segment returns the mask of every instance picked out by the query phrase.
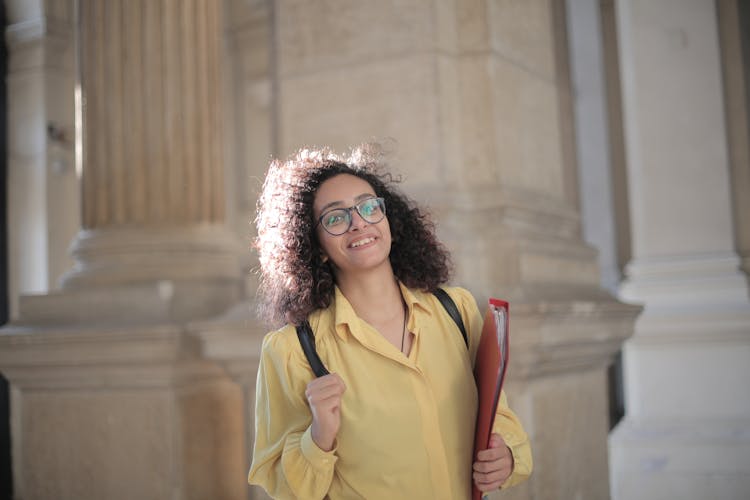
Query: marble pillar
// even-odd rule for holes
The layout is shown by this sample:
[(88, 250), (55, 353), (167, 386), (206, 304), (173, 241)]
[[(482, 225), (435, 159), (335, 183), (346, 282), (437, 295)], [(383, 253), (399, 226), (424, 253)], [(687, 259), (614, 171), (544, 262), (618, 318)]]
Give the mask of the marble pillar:
[[(19, 318), (0, 332), (0, 369), (11, 383), (14, 486), (17, 499), (245, 499), (248, 495), (244, 479), (247, 469), (244, 395), (235, 370), (208, 355), (213, 338), (201, 325), (232, 308), (242, 297), (241, 247), (225, 226), (221, 84), (222, 2), (182, 1), (78, 0), (76, 31), (82, 110), (82, 223), (71, 250), (76, 263), (64, 277), (61, 290), (20, 297)], [(247, 342), (259, 345), (259, 337), (245, 335)]]
[(578, 161), (580, 199), (583, 236), (586, 242), (598, 250), (598, 260), (602, 287), (615, 294), (622, 277), (618, 262), (618, 251), (615, 225), (616, 219), (615, 189), (612, 156), (609, 144), (608, 118), (607, 113), (605, 56), (599, 0), (566, 0), (569, 38), (572, 82), (575, 101), (576, 148)]
[(514, 499), (549, 498), (602, 499), (609, 494), (607, 459), (608, 411), (606, 369), (624, 339), (632, 333), (632, 322), (640, 309), (617, 302), (601, 288), (595, 251), (582, 240), (564, 2), (409, 1), (396, 4), (333, 2), (316, 3), (290, 0), (276, 2), (275, 24), (279, 154), (283, 156), (304, 145), (328, 144), (339, 150), (374, 138), (390, 138), (392, 169), (405, 177), (404, 190), (430, 207), (438, 223), (439, 234), (453, 252), (458, 271), (456, 281), (473, 292), (481, 304), (490, 294), (511, 300), (512, 334), (508, 392), (511, 406), (518, 411), (530, 435), (535, 456), (535, 470), (529, 482), (497, 496)]
[(740, 268), (732, 210), (725, 93), (723, 88), (717, 3), (708, 0), (674, 1), (629, 0), (618, 2), (618, 11), (632, 229), (633, 254), (620, 295), (627, 300), (644, 304), (644, 311), (624, 349), (626, 416), (610, 438), (610, 462), (613, 499), (744, 499), (750, 491), (750, 397), (744, 383), (750, 378), (750, 305), (747, 276)]
[(153, 281), (154, 277), (180, 284), (201, 281), (212, 282), (218, 290), (224, 281), (235, 281), (237, 249), (223, 224), (225, 210), (222, 150), (222, 110), (220, 74), (221, 9), (212, 2), (164, 2), (139, 3), (88, 1), (79, 2), (79, 64), (83, 103), (83, 178), (82, 229), (71, 250), (78, 264), (63, 280), (63, 288), (74, 289), (88, 286)]
[(75, 136), (73, 96), (74, 90), (74, 34), (72, 2), (61, 0), (48, 1), (46, 9), (42, 8), (43, 2), (14, 0), (4, 2), (8, 24), (4, 34), (8, 50), (8, 172), (7, 176), (8, 272), (8, 292), (11, 317), (18, 317), (18, 297), (22, 294), (41, 293), (58, 288), (59, 277), (73, 265), (67, 250), (80, 225), (80, 191), (74, 156)]

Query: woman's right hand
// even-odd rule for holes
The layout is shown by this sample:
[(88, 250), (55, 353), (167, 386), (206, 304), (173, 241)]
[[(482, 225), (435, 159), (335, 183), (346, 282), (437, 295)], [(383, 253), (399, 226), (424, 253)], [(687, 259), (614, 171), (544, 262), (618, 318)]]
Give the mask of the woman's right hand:
[(340, 427), (341, 417), (341, 398), (346, 388), (345, 384), (338, 374), (333, 373), (313, 380), (308, 384), (305, 393), (313, 418), (311, 429), (312, 439), (321, 450), (329, 452), (333, 449), (336, 437)]

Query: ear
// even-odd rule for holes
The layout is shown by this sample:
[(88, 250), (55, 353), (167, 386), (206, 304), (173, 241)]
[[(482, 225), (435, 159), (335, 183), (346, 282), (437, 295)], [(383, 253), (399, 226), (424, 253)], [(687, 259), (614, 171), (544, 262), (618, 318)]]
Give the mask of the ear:
[(327, 263), (329, 259), (329, 258), (325, 253), (321, 253), (321, 259), (323, 263)]

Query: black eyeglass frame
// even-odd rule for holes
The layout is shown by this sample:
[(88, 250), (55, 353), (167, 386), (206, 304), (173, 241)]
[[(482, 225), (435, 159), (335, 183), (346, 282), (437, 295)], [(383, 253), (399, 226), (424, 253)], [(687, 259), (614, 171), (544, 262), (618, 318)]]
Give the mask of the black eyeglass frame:
[[(376, 224), (382, 221), (386, 215), (386, 207), (384, 197), (376, 197), (372, 196), (364, 199), (355, 205), (348, 207), (337, 207), (327, 210), (318, 217), (315, 227), (322, 225), (323, 229), (329, 234), (333, 236), (339, 236), (344, 234), (350, 230), (353, 223), (352, 211), (356, 211), (359, 216), (366, 222), (369, 224)], [(344, 231), (340, 233), (331, 232), (322, 222), (325, 216), (336, 210), (343, 210), (347, 212), (348, 222)], [(376, 200), (380, 208), (381, 216), (377, 221), (371, 221), (360, 212), (360, 206), (371, 200)]]

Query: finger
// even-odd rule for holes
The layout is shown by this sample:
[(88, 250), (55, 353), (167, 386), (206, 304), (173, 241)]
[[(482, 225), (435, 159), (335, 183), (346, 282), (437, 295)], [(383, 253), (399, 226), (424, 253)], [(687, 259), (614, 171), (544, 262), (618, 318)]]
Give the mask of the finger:
[(344, 382), (338, 374), (330, 374), (325, 376), (311, 380), (308, 384), (306, 388), (311, 389), (325, 387), (337, 387), (341, 388), (342, 392), (346, 389)]
[(479, 484), (478, 482), (477, 485), (477, 489), (478, 489), (483, 493), (487, 492), (494, 491), (500, 488), (504, 481), (495, 481), (497, 482)]
[(511, 461), (507, 458), (503, 458), (498, 460), (490, 461), (485, 462), (479, 461), (473, 463), (473, 470), (480, 473), (488, 473), (492, 472), (506, 468), (510, 469), (511, 465)]
[(499, 458), (512, 458), (512, 452), (509, 447), (502, 442), (503, 446), (498, 447), (494, 448), (490, 448), (481, 451), (477, 453), (477, 459), (482, 461), (491, 460)]
[(330, 393), (343, 394), (344, 390), (344, 386), (337, 384), (317, 384), (313, 385), (311, 384), (307, 387), (305, 392), (310, 394), (326, 392), (324, 393)]
[(508, 455), (507, 450), (507, 446), (502, 448), (491, 448), (477, 452), (477, 460), (485, 462), (486, 461), (491, 461), (506, 457)]
[(505, 446), (506, 444), (503, 439), (501, 435), (497, 433), (493, 433), (491, 436), (489, 443), (488, 448), (499, 448)]
[(330, 377), (331, 383), (334, 383), (338, 385), (344, 390), (346, 389), (346, 386), (341, 376), (336, 373), (332, 373), (325, 377)]
[(479, 484), (485, 484), (492, 483), (498, 481), (504, 481), (509, 475), (509, 469), (505, 468), (494, 471), (486, 473), (474, 472), (473, 475), (474, 480)]
[(310, 398), (312, 395), (319, 394), (323, 394), (330, 395), (335, 394), (341, 396), (345, 390), (345, 387), (342, 381), (337, 381), (334, 379), (329, 379), (328, 381), (318, 382), (319, 378), (317, 380), (310, 382), (307, 387), (305, 393), (306, 397)]
[(342, 395), (340, 391), (337, 387), (325, 387), (325, 388), (314, 390), (306, 394), (308, 402), (318, 404), (325, 402), (339, 402)]
[(341, 407), (341, 400), (338, 396), (333, 398), (321, 399), (312, 398), (308, 400), (308, 404), (310, 407), (313, 413), (327, 412), (331, 412), (338, 411)]
[(510, 470), (506, 469), (498, 471), (489, 474), (473, 473), (473, 478), (475, 483), (480, 490), (485, 491), (498, 488), (500, 486), (505, 482), (510, 475)]

